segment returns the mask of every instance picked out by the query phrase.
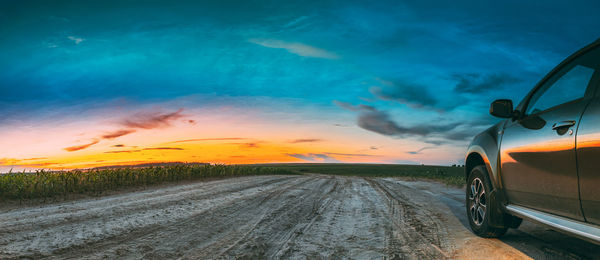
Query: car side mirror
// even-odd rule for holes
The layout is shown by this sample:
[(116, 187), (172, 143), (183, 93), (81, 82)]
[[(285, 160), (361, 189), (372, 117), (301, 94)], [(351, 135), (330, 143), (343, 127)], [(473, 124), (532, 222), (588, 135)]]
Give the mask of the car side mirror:
[(513, 109), (513, 105), (512, 100), (508, 99), (499, 99), (491, 103), (489, 111), (491, 115), (502, 118), (509, 118), (513, 117), (514, 114)]

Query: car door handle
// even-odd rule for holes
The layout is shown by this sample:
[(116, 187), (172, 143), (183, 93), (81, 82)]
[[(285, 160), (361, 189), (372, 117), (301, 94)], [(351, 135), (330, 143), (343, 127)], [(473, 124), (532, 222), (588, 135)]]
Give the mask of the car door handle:
[(562, 121), (554, 124), (552, 127), (553, 130), (563, 129), (564, 128), (574, 126), (576, 123), (576, 121), (572, 120), (568, 120), (566, 121)]

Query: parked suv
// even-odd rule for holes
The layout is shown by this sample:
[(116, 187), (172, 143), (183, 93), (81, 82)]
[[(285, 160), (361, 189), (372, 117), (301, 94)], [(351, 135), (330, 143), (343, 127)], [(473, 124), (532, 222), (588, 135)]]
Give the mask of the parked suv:
[(503, 99), (494, 101), (490, 107), (490, 114), (505, 119), (476, 136), (469, 147), (466, 158), (466, 209), (472, 232), (483, 237), (498, 237), (504, 234), (508, 228), (518, 228), (523, 218), (595, 243), (600, 245), (600, 89), (600, 39), (565, 59), (541, 80), (525, 98), (514, 108), (511, 100)]

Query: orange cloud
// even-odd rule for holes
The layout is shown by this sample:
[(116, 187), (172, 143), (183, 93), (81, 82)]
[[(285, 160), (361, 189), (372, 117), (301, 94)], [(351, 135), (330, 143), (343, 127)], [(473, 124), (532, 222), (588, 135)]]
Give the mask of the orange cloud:
[(129, 134), (134, 132), (137, 130), (129, 129), (122, 129), (124, 130), (119, 130), (114, 132), (103, 135), (102, 134), (102, 138), (107, 139), (112, 139)]
[(142, 150), (123, 150), (121, 151), (108, 151), (103, 153), (129, 153), (138, 152)]
[(320, 142), (324, 140), (320, 139), (296, 139), (289, 142), (292, 143), (303, 143)]
[(166, 147), (158, 147), (154, 148), (145, 148), (142, 150), (185, 150), (182, 148)]
[(247, 143), (232, 143), (230, 144), (236, 145), (240, 145), (241, 147), (250, 148), (258, 148), (260, 142), (249, 142)]
[(373, 155), (365, 154), (357, 154), (341, 153), (337, 153), (327, 152), (323, 154), (332, 155), (342, 156), (359, 157), (366, 157), (371, 156)]
[(237, 140), (245, 140), (248, 138), (231, 137), (233, 138), (207, 138), (191, 139), (181, 140), (170, 142), (171, 143), (177, 143), (188, 142), (207, 141), (218, 141)]
[(92, 142), (87, 144), (77, 146), (73, 146), (64, 148), (63, 149), (70, 152), (85, 149), (89, 147), (98, 143), (100, 141), (96, 140)]

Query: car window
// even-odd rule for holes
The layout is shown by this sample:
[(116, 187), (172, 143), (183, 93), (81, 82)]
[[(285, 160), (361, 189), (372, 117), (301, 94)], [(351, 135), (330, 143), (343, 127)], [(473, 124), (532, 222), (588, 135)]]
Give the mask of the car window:
[(557, 79), (550, 81), (539, 89), (532, 96), (526, 111), (526, 114), (534, 114), (565, 103), (584, 97), (585, 92), (595, 70), (592, 68), (582, 65), (575, 65), (569, 70)]

